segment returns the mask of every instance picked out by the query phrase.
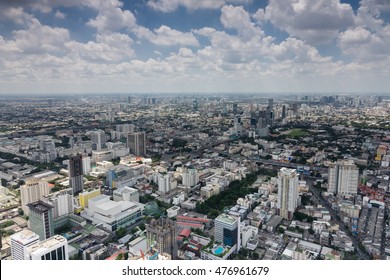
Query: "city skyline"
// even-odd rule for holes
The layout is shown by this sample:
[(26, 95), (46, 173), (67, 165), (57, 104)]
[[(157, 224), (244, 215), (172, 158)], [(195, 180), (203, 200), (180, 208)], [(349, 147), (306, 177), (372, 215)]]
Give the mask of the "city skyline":
[(387, 78), (389, 74), (390, 51), (388, 47), (390, 38), (390, 4), (385, 0), (342, 1), (336, 0), (326, 1), (322, 0), (310, 1), (297, 0), (269, 1), (238, 0), (198, 1), (191, 0), (105, 1), (98, 0), (80, 1), (73, 0), (61, 1), (38, 0), (33, 3), (26, 1), (0, 1), (0, 95), (21, 93), (26, 94), (147, 93), (180, 92), (219, 93), (226, 92), (249, 93), (307, 92), (354, 93), (386, 93), (390, 83)]

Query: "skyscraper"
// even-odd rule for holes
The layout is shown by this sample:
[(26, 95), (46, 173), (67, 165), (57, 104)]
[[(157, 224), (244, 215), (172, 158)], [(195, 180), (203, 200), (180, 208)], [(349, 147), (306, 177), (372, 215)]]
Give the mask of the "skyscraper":
[(237, 218), (227, 214), (220, 214), (215, 220), (214, 235), (215, 241), (218, 242), (222, 243), (225, 245), (232, 247), (235, 245), (240, 246), (239, 237), (239, 231), (238, 226), (239, 222)]
[(278, 194), (277, 213), (282, 217), (289, 220), (293, 219), (293, 214), (297, 206), (298, 198), (298, 177), (297, 173), (295, 169), (289, 169), (284, 167), (279, 170), (277, 181), (278, 183)]
[(28, 247), (39, 242), (39, 236), (35, 233), (32, 231), (28, 229), (24, 229), (24, 230), (14, 234), (10, 236), (11, 242), (11, 251), (12, 259), (15, 260), (23, 260), (28, 259), (28, 255), (27, 248)]
[(328, 192), (331, 192), (337, 195), (356, 195), (358, 186), (359, 171), (357, 167), (352, 160), (345, 160), (343, 161), (338, 161), (335, 163), (330, 164), (329, 168), (328, 185)]
[(147, 239), (148, 246), (153, 247), (161, 253), (165, 252), (166, 253), (171, 254), (173, 260), (177, 255), (176, 232), (175, 223), (170, 219), (161, 217), (157, 220), (154, 219), (150, 221), (150, 223), (146, 225)]
[(72, 156), (69, 160), (69, 185), (72, 189), (73, 190), (73, 194), (76, 194), (83, 191), (83, 174), (82, 157), (79, 153), (78, 155)]
[(139, 132), (135, 133), (129, 133), (127, 136), (127, 145), (130, 149), (130, 153), (135, 155), (136, 156), (145, 156), (146, 154), (146, 133), (144, 132)]
[(37, 201), (43, 197), (44, 196), (50, 193), (48, 182), (35, 179), (34, 180), (30, 180), (26, 181), (25, 185), (20, 186), (21, 202), (22, 209), (27, 216), (29, 213), (29, 209), (27, 206), (29, 203)]
[(106, 142), (106, 135), (104, 131), (102, 130), (96, 130), (98, 131), (93, 131), (91, 135), (92, 141), (95, 147), (95, 150), (100, 150), (104, 148), (105, 148)]
[(54, 207), (50, 205), (41, 201), (36, 201), (28, 204), (30, 214), (29, 217), (29, 228), (34, 232), (39, 235), (39, 240), (44, 240), (54, 235), (53, 215), (52, 211)]

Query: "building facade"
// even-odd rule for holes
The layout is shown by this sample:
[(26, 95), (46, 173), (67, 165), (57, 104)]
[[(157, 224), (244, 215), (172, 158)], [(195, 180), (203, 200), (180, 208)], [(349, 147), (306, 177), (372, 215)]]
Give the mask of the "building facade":
[(278, 174), (277, 183), (278, 181), (278, 193), (277, 212), (280, 216), (286, 219), (290, 220), (293, 218), (293, 214), (298, 204), (298, 175), (296, 169), (281, 168)]
[(73, 194), (75, 194), (79, 193), (83, 191), (83, 170), (82, 157), (79, 153), (78, 155), (74, 156), (71, 157), (69, 161), (69, 185), (72, 189), (73, 190)]
[(338, 161), (334, 163), (329, 166), (328, 179), (328, 191), (337, 195), (355, 195), (357, 194), (359, 175), (359, 171), (356, 165), (350, 159), (345, 161)]

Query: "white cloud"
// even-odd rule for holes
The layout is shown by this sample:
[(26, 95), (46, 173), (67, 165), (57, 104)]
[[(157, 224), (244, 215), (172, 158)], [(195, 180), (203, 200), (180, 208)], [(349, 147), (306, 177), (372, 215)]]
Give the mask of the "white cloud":
[(164, 12), (172, 12), (181, 6), (189, 10), (204, 9), (218, 9), (225, 5), (230, 3), (233, 4), (243, 4), (248, 3), (253, 1), (251, 0), (150, 0), (146, 3), (152, 8), (159, 11)]
[(100, 9), (99, 13), (95, 19), (91, 19), (87, 24), (98, 29), (98, 31), (102, 32), (111, 31), (116, 31), (124, 28), (130, 30), (136, 26), (136, 20), (134, 16), (130, 11), (126, 10), (122, 10), (120, 7), (108, 5), (106, 9)]
[(255, 36), (259, 36), (263, 33), (257, 28), (254, 25), (251, 21), (250, 16), (246, 10), (241, 6), (236, 6), (228, 5), (222, 7), (221, 12), (221, 22), (225, 28), (237, 30), (240, 35), (243, 39), (248, 40)]
[(199, 44), (195, 36), (190, 32), (181, 32), (177, 30), (172, 29), (167, 26), (163, 25), (153, 31), (139, 25), (134, 31), (139, 39), (145, 39), (151, 42), (156, 45), (165, 46), (181, 45), (186, 46), (198, 46)]
[(60, 11), (58, 9), (55, 14), (55, 17), (61, 19), (65, 19), (66, 17), (66, 15)]
[[(352, 8), (349, 4), (343, 4), (338, 0), (317, 0), (313, 1), (303, 0), (270, 0), (268, 5), (265, 9), (265, 19), (269, 21), (278, 28), (289, 33), (291, 37), (296, 37), (312, 44), (317, 44), (330, 43), (332, 39), (336, 38), (340, 30), (342, 30), (355, 25), (355, 17)], [(261, 12), (256, 16), (261, 18)]]
[(91, 62), (96, 63), (102, 62), (107, 63), (117, 63), (123, 61), (128, 60), (134, 56), (134, 51), (131, 47), (133, 40), (129, 36), (125, 34), (115, 33), (109, 34), (98, 34), (96, 37), (96, 41), (90, 41), (86, 43), (81, 43), (74, 41), (67, 42), (65, 45), (70, 51), (69, 57), (74, 58), (80, 59)]
[(48, 25), (43, 25), (36, 19), (32, 19), (30, 24), (27, 30), (22, 30), (14, 31), (14, 41), (10, 44), (15, 44), (20, 51), (26, 53), (45, 53), (62, 52), (64, 43), (69, 40), (70, 36), (68, 29), (46, 26)]
[(26, 13), (22, 7), (5, 7), (1, 8), (0, 6), (0, 21), (8, 21), (8, 20), (16, 23), (20, 25), (24, 25), (30, 22), (33, 18), (30, 14)]
[(341, 49), (345, 54), (350, 55), (357, 61), (365, 62), (386, 61), (390, 62), (389, 55), (390, 57), (390, 25), (388, 25), (380, 31), (376, 32), (371, 32), (365, 28), (359, 27), (352, 29), (347, 30), (339, 35), (338, 43)]

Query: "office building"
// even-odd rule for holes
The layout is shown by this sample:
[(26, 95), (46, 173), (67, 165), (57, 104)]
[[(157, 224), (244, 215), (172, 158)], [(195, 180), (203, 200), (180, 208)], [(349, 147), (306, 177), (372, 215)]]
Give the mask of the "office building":
[(339, 161), (335, 163), (330, 164), (329, 168), (328, 177), (328, 191), (337, 195), (355, 195), (357, 194), (359, 175), (359, 171), (357, 167), (352, 160), (345, 160), (343, 161)]
[(172, 259), (176, 258), (177, 254), (176, 234), (176, 230), (174, 222), (170, 219), (161, 217), (157, 220), (154, 219), (150, 221), (150, 223), (146, 225), (147, 241), (148, 247), (153, 247), (160, 253), (167, 253), (171, 255)]
[(54, 236), (43, 241), (37, 243), (28, 247), (27, 250), (29, 257), (28, 259), (33, 260), (69, 260), (68, 249), (68, 244), (67, 239), (59, 235), (54, 235)]
[(216, 242), (219, 242), (225, 245), (232, 247), (236, 245), (239, 247), (240, 243), (239, 238), (239, 223), (237, 218), (227, 214), (224, 213), (220, 215), (215, 219), (214, 236)]
[(75, 194), (79, 193), (83, 191), (83, 171), (82, 156), (80, 154), (70, 157), (69, 162), (69, 185), (72, 189), (73, 190), (73, 194)]
[(14, 234), (10, 236), (11, 243), (11, 255), (13, 260), (23, 260), (28, 259), (28, 255), (27, 248), (30, 246), (35, 244), (39, 242), (39, 236), (35, 233), (32, 231), (28, 229), (24, 229), (23, 231)]
[(106, 135), (104, 131), (102, 130), (96, 130), (98, 131), (94, 131), (91, 133), (91, 137), (93, 145), (93, 149), (96, 150), (100, 150), (105, 148), (106, 144)]
[(79, 205), (83, 208), (88, 208), (88, 203), (89, 199), (91, 199), (100, 195), (101, 193), (100, 189), (92, 189), (94, 190), (83, 191), (83, 192), (79, 194)]
[(48, 182), (40, 180), (35, 179), (26, 181), (25, 185), (20, 186), (21, 202), (22, 209), (27, 216), (29, 213), (29, 209), (27, 206), (29, 203), (37, 201), (43, 197), (44, 196), (50, 193)]
[(29, 208), (29, 228), (34, 232), (39, 235), (39, 239), (42, 240), (49, 238), (54, 235), (53, 215), (52, 211), (54, 207), (42, 201), (37, 201), (31, 203), (27, 205)]
[(145, 156), (146, 154), (146, 133), (144, 132), (139, 132), (135, 133), (129, 133), (127, 136), (127, 145), (130, 149), (130, 153), (135, 155), (136, 156)]
[(298, 201), (298, 175), (295, 169), (281, 168), (278, 174), (277, 183), (278, 181), (278, 193), (277, 212), (280, 216), (286, 219), (291, 220), (294, 212), (297, 207)]

